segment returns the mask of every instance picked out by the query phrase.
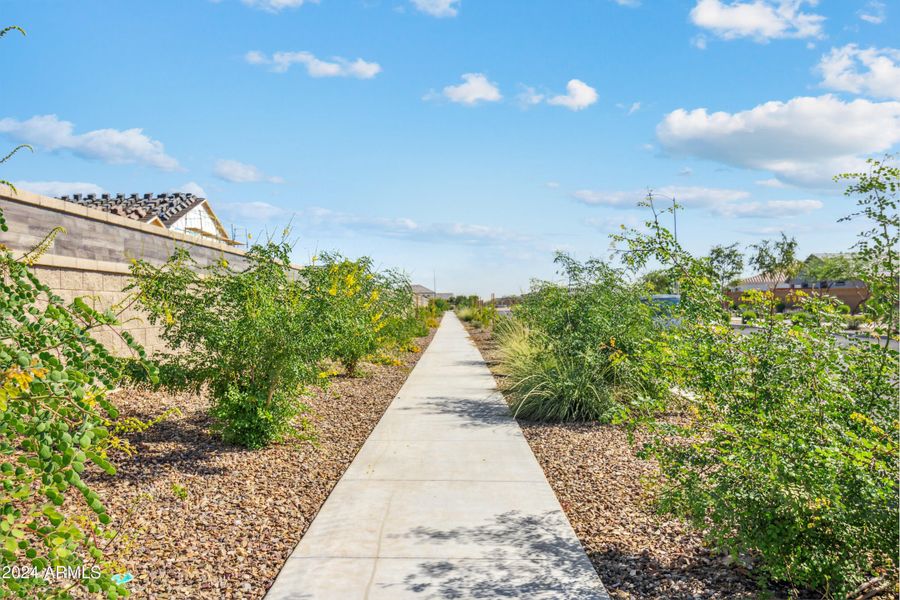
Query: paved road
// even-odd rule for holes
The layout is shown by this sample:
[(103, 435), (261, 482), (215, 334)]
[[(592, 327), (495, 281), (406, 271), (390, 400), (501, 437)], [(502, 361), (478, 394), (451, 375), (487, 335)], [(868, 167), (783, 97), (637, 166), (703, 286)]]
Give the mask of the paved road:
[(267, 596), (269, 600), (439, 599), (502, 598), (608, 600), (608, 596), (575, 535), (517, 423), (512, 419), (487, 367), (456, 316), (448, 312), (429, 347), (285, 565)]

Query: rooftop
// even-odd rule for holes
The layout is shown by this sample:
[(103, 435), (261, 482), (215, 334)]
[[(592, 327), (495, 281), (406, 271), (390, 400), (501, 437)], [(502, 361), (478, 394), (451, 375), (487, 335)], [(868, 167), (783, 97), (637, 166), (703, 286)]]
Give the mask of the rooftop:
[(167, 228), (193, 208), (203, 203), (206, 199), (187, 193), (148, 194), (89, 194), (85, 195), (79, 194), (59, 196), (59, 199), (143, 222), (149, 222), (157, 217)]
[(411, 287), (414, 294), (423, 295), (433, 295), (434, 291), (422, 285), (417, 284), (413, 284)]

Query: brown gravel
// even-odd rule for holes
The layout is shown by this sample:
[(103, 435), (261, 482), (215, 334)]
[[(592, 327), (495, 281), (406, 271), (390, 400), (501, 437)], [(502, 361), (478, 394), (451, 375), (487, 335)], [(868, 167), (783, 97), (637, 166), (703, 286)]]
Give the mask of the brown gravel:
[[(682, 523), (654, 512), (644, 479), (655, 475), (654, 463), (637, 458), (624, 430), (618, 427), (588, 423), (545, 424), (519, 420), (527, 440), (543, 469), (575, 531), (613, 599), (711, 599), (754, 598), (760, 595), (760, 588), (747, 570), (732, 564), (724, 557), (713, 555), (704, 547), (700, 534), (688, 528)], [(496, 366), (497, 350), (488, 333), (470, 327), (469, 331), (490, 367)], [(785, 597), (783, 591), (768, 590), (768, 597)]]
[[(336, 377), (326, 391), (318, 391), (305, 402), (311, 408), (307, 416), (315, 428), (316, 441), (275, 445), (255, 452), (227, 445), (209, 431), (208, 401), (203, 395), (131, 389), (123, 390), (112, 396), (123, 415), (149, 419), (174, 406), (182, 411), (142, 433), (126, 436), (138, 453), (132, 457), (117, 457), (118, 473), (112, 477), (93, 474), (91, 484), (107, 504), (109, 512), (119, 518), (133, 510), (133, 514), (119, 529), (125, 532), (121, 553), (123, 565), (135, 578), (129, 585), (134, 598), (213, 598), (217, 599), (262, 598), (320, 507), (402, 385), (422, 352), (402, 356), (403, 366), (363, 365), (368, 376), (355, 379)], [(433, 335), (417, 341), (423, 352)], [(187, 497), (178, 498), (182, 489)]]

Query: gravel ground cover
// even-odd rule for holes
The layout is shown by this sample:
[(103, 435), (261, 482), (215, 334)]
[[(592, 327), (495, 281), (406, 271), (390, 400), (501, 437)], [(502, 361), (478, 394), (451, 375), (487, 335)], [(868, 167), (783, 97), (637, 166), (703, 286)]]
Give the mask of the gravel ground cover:
[(135, 576), (129, 587), (134, 598), (212, 598), (217, 599), (262, 598), (320, 507), (390, 403), (433, 336), (417, 340), (421, 352), (403, 354), (400, 367), (365, 363), (366, 378), (335, 377), (327, 390), (317, 391), (305, 402), (310, 408), (307, 418), (315, 430), (315, 439), (276, 445), (253, 452), (225, 444), (211, 432), (207, 398), (202, 395), (124, 388), (111, 397), (124, 415), (148, 420), (173, 407), (181, 411), (143, 432), (125, 436), (137, 452), (133, 457), (116, 457), (118, 472), (114, 477), (91, 473), (90, 483), (106, 502), (110, 513), (119, 517), (130, 513), (120, 531), (119, 545), (124, 569)]
[[(580, 540), (613, 599), (746, 599), (760, 597), (760, 589), (748, 570), (730, 562), (728, 558), (711, 554), (704, 546), (699, 534), (678, 521), (658, 514), (653, 510), (644, 479), (653, 477), (656, 472), (653, 462), (638, 459), (623, 429), (614, 426), (585, 423), (547, 424), (518, 420), (530, 445)], [(469, 327), (469, 332), (491, 369), (496, 365), (497, 349), (488, 332)], [(769, 598), (788, 597), (784, 590), (768, 590)]]

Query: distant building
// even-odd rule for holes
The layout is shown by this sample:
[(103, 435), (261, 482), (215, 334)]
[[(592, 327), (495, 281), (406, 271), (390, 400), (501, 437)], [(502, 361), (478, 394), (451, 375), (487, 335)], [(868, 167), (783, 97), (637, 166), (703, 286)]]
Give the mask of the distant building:
[(418, 284), (412, 285), (412, 289), (415, 299), (416, 306), (424, 306), (428, 305), (429, 301), (433, 299), (440, 299), (447, 300), (451, 299), (454, 295), (453, 293), (436, 293), (429, 288)]
[[(745, 292), (751, 290), (771, 291), (780, 299), (790, 304), (789, 295), (793, 292), (802, 292), (808, 294), (822, 294), (832, 296), (849, 306), (855, 313), (869, 296), (869, 290), (863, 281), (853, 278), (822, 280), (814, 280), (804, 274), (801, 267), (799, 275), (790, 278), (785, 275), (770, 275), (760, 274), (740, 280), (737, 285), (728, 291), (728, 295), (735, 303), (740, 302), (741, 295)], [(842, 257), (849, 259), (853, 258), (853, 254), (829, 253), (810, 254), (804, 262), (807, 266), (823, 260)]]
[(783, 275), (773, 275), (759, 274), (743, 279), (741, 279), (733, 289), (737, 292), (743, 292), (751, 290), (762, 290), (760, 291), (772, 290), (789, 287), (787, 277)]
[(225, 229), (211, 207), (207, 199), (188, 193), (166, 193), (164, 194), (114, 194), (95, 194), (63, 196), (58, 199), (128, 218), (188, 234), (209, 238), (232, 245), (237, 245)]
[(412, 289), (416, 306), (427, 306), (430, 300), (435, 297), (435, 292), (427, 287), (417, 284), (413, 284)]

